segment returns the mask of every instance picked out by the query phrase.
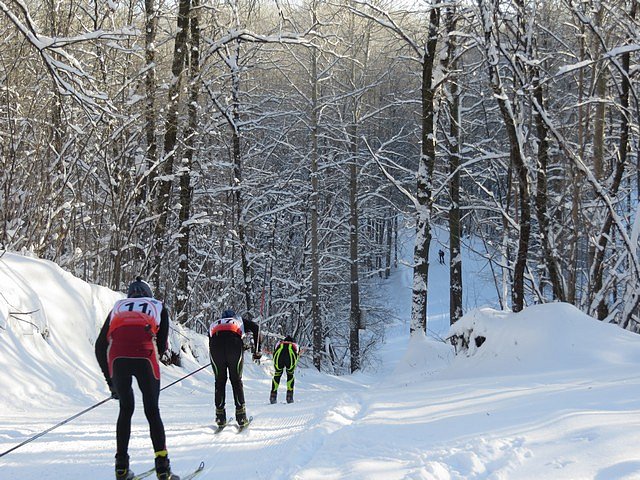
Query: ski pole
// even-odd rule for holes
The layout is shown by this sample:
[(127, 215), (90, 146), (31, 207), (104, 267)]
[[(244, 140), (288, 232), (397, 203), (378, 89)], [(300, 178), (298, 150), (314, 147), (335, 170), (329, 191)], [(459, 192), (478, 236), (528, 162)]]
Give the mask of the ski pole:
[(200, 367), (194, 371), (188, 374), (169, 384), (161, 388), (160, 391), (164, 390), (172, 386), (202, 370), (210, 366), (212, 364), (208, 363)]
[[(0, 454), (0, 458), (25, 445), (41, 437), (55, 429), (74, 420), (84, 414), (94, 409), (112, 399), (114, 397), (108, 397), (101, 401), (68, 418), (49, 428), (39, 433), (17, 445), (1, 453)], [(205, 364), (196, 370), (165, 386), (160, 389), (161, 391), (166, 389), (204, 369), (210, 366), (210, 364)]]
[(41, 437), (53, 430), (73, 420), (95, 408), (103, 404), (112, 399), (112, 397), (108, 397), (94, 405), (70, 417), (40, 433), (28, 439), (4, 452), (0, 454), (0, 458), (1, 457)]

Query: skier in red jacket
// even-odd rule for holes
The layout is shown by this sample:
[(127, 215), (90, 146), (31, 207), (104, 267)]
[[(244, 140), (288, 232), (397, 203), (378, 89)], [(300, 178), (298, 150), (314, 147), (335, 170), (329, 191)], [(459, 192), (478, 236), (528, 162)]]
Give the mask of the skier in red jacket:
[(150, 286), (139, 277), (128, 287), (127, 298), (117, 301), (105, 321), (95, 345), (95, 354), (113, 397), (119, 400), (119, 413), (116, 429), (117, 448), (115, 458), (115, 471), (117, 480), (131, 480), (135, 475), (129, 468), (128, 446), (131, 432), (131, 420), (134, 410), (134, 394), (131, 380), (135, 377), (142, 394), (145, 415), (149, 423), (151, 440), (154, 448), (156, 473), (159, 480), (179, 480), (178, 476), (172, 475), (166, 445), (165, 432), (159, 409), (160, 375), (159, 357), (166, 351), (169, 327), (169, 319), (167, 310), (160, 301), (154, 298)]
[(241, 427), (247, 426), (249, 422), (246, 412), (244, 392), (242, 381), (243, 359), (243, 339), (246, 330), (251, 331), (253, 338), (253, 344), (254, 358), (259, 358), (260, 354), (258, 350), (259, 340), (259, 326), (249, 318), (249, 313), (242, 317), (236, 314), (234, 310), (228, 309), (223, 312), (222, 317), (213, 321), (210, 326), (209, 333), (209, 346), (211, 363), (215, 377), (215, 390), (216, 424), (221, 427), (227, 424), (225, 405), (226, 383), (229, 378), (233, 392), (236, 420)]

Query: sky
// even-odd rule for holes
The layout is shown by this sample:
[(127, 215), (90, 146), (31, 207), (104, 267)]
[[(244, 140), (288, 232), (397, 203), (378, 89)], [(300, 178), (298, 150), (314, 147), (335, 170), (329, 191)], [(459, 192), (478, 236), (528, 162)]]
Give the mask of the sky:
[[(483, 263), (465, 255), (465, 315), (450, 331), (448, 323), (448, 267), (432, 262), (430, 271), (429, 336), (409, 338), (411, 282), (410, 241), (404, 246), (405, 260), (390, 278), (371, 290), (390, 310), (385, 338), (364, 371), (341, 377), (315, 371), (305, 357), (296, 373), (295, 403), (285, 403), (282, 384), (278, 404), (268, 404), (272, 365), (268, 356), (258, 365), (245, 358), (244, 382), (248, 414), (255, 417), (249, 429), (239, 434), (231, 427), (214, 436), (213, 375), (208, 367), (161, 392), (160, 405), (174, 474), (185, 474), (204, 461), (203, 479), (381, 480), (542, 479), (640, 479), (640, 336), (588, 317), (566, 303), (531, 306), (517, 314), (494, 310), (495, 288), (486, 278)], [(5, 252), (0, 263), (0, 479), (40, 480), (49, 479), (113, 479), (117, 401), (110, 400), (10, 453), (1, 453), (109, 397), (93, 352), (93, 345), (105, 316), (120, 293), (81, 281), (52, 263)], [(183, 354), (183, 365), (162, 367), (163, 387), (208, 363), (207, 338), (174, 327), (173, 339), (190, 337), (191, 349)], [(153, 453), (138, 391), (130, 446), (131, 468), (138, 473), (153, 466)], [(443, 339), (454, 334), (470, 339), (471, 348), (457, 352)], [(437, 260), (438, 240), (432, 245), (432, 258)], [(473, 339), (479, 335), (486, 339), (479, 348)]]

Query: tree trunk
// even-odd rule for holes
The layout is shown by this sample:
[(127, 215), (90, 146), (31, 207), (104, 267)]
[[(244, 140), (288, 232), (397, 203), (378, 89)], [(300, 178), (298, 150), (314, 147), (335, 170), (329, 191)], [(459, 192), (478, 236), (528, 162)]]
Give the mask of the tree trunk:
[[(622, 56), (622, 66), (624, 73), (622, 81), (622, 89), (621, 102), (623, 107), (622, 114), (622, 124), (620, 144), (620, 148), (623, 148), (623, 137), (625, 141), (624, 146), (628, 145), (630, 130), (630, 121), (629, 117), (631, 113), (629, 109), (629, 98), (631, 86), (629, 82), (630, 74), (630, 56), (629, 52), (625, 52)], [(638, 276), (634, 274), (634, 281), (630, 282), (630, 292), (627, 293), (626, 300), (620, 324), (627, 330), (634, 316), (637, 316), (637, 311), (640, 300), (640, 294), (638, 291)], [(634, 0), (631, 5), (630, 18), (635, 21), (637, 16), (638, 2)], [(632, 237), (632, 245), (637, 245), (637, 239)], [(625, 146), (625, 164), (627, 154)], [(629, 262), (633, 263), (633, 258), (629, 258)]]
[(427, 322), (426, 309), (427, 305), (428, 287), (429, 248), (431, 242), (432, 178), (435, 161), (435, 120), (433, 74), (440, 19), (440, 7), (432, 7), (430, 14), (429, 36), (422, 62), (422, 85), (421, 90), (422, 112), (422, 148), (417, 175), (417, 194), (416, 231), (414, 251), (414, 265), (410, 335), (422, 334), (426, 336)]
[[(146, 16), (145, 23), (145, 88), (146, 92), (145, 107), (145, 131), (147, 151), (147, 164), (149, 171), (154, 168), (157, 162), (156, 118), (155, 109), (156, 79), (155, 56), (155, 44), (158, 18), (155, 6), (155, 0), (145, 0), (145, 12)], [(142, 194), (142, 198), (145, 199), (152, 188), (153, 184), (152, 179), (154, 175), (149, 172)]]
[(533, 74), (534, 100), (536, 104), (535, 117), (538, 146), (537, 184), (535, 201), (537, 218), (540, 234), (540, 241), (543, 248), (543, 256), (553, 290), (553, 298), (563, 302), (567, 300), (558, 261), (554, 254), (554, 248), (547, 208), (548, 183), (547, 179), (548, 157), (549, 144), (547, 136), (547, 127), (542, 117), (544, 110), (544, 101), (542, 87), (539, 82), (539, 68), (534, 68)]
[[(621, 57), (622, 77), (621, 81), (620, 106), (621, 117), (620, 122), (620, 135), (618, 153), (616, 160), (613, 179), (610, 189), (610, 195), (614, 196), (619, 192), (627, 161), (630, 124), (629, 120), (630, 70), (630, 52), (624, 52)], [(604, 320), (610, 315), (603, 286), (603, 281), (605, 261), (605, 256), (614, 220), (613, 213), (609, 210), (598, 241), (592, 269), (593, 275), (593, 295), (597, 301), (596, 314), (598, 319)], [(635, 16), (636, 2), (633, 2), (632, 15)]]
[[(319, 250), (318, 214), (319, 202), (318, 179), (318, 163), (319, 151), (318, 138), (319, 118), (318, 91), (319, 87), (318, 68), (318, 52), (316, 47), (311, 47), (311, 54), (311, 95), (312, 99), (311, 112), (311, 173), (311, 194), (310, 198), (311, 228), (311, 310), (313, 345), (313, 364), (320, 372), (321, 368), (324, 338), (320, 316), (319, 293)], [(316, 7), (315, 2), (312, 13), (313, 19), (313, 24), (317, 26)]]
[[(594, 65), (593, 74), (596, 77), (594, 81), (595, 87), (595, 110), (594, 129), (593, 150), (594, 172), (595, 176), (598, 181), (602, 181), (604, 174), (604, 154), (605, 122), (606, 110), (605, 106), (606, 90), (606, 69), (604, 63)], [(597, 8), (595, 15), (596, 28), (601, 28), (603, 21), (603, 5), (598, 2), (593, 8)], [(593, 50), (594, 58), (599, 58), (602, 52), (599, 35), (593, 35)]]
[(394, 223), (392, 216), (385, 219), (386, 223), (386, 246), (385, 269), (385, 278), (388, 279), (391, 273), (392, 249), (392, 242), (394, 231), (393, 227)]
[(177, 21), (178, 30), (175, 41), (172, 68), (173, 79), (169, 88), (168, 99), (168, 111), (165, 124), (164, 147), (164, 160), (160, 169), (161, 175), (156, 203), (156, 211), (158, 218), (154, 234), (155, 243), (154, 253), (155, 261), (152, 274), (156, 289), (160, 289), (161, 269), (164, 253), (165, 238), (167, 235), (170, 199), (173, 182), (173, 166), (176, 153), (180, 98), (180, 94), (185, 63), (189, 25), (189, 17), (191, 4), (190, 0), (180, 0)]
[[(607, 101), (606, 68), (605, 62), (597, 62), (592, 69), (592, 75), (591, 79), (593, 92), (591, 100), (595, 105), (593, 125), (593, 170), (596, 180), (600, 182), (604, 179), (605, 121), (606, 113), (605, 102)], [(603, 258), (596, 249), (600, 247), (590, 240), (588, 248), (589, 265), (595, 266), (596, 270), (591, 270), (592, 274), (589, 287), (589, 296), (591, 300), (597, 295), (602, 285), (598, 283), (602, 278), (603, 272), (597, 272)], [(591, 32), (591, 52), (592, 58), (600, 58), (603, 52), (598, 33), (601, 29), (603, 22), (603, 6), (598, 3), (594, 5), (594, 24), (590, 27), (596, 31)], [(592, 226), (596, 229), (599, 227), (596, 221)], [(608, 240), (600, 238), (597, 244)]]
[[(460, 204), (460, 119), (460, 96), (458, 88), (458, 77), (454, 74), (449, 76), (450, 92), (449, 103), (450, 115), (449, 148), (450, 152), (449, 159), (449, 171), (450, 179), (449, 183), (450, 205), (448, 218), (449, 230), (449, 246), (450, 254), (449, 259), (450, 281), (450, 324), (452, 325), (463, 316), (463, 295), (461, 237), (462, 230)], [(449, 70), (455, 72), (458, 68), (455, 39), (451, 34), (456, 28), (456, 14), (455, 7), (448, 7), (447, 12), (447, 26), (449, 46), (448, 50)]]
[(241, 148), (240, 115), (239, 111), (240, 105), (240, 72), (238, 68), (240, 57), (240, 41), (238, 40), (235, 47), (235, 57), (232, 62), (232, 106), (232, 144), (233, 166), (233, 175), (232, 184), (235, 196), (235, 219), (240, 250), (240, 257), (243, 279), (243, 291), (247, 311), (253, 310), (252, 291), (252, 274), (247, 252), (246, 231), (244, 212), (243, 179), (243, 162)]
[[(576, 305), (578, 300), (578, 280), (579, 276), (578, 267), (578, 260), (581, 249), (580, 242), (581, 218), (580, 214), (581, 208), (581, 200), (582, 196), (581, 192), (583, 179), (580, 171), (575, 165), (571, 164), (569, 171), (571, 189), (572, 193), (571, 198), (572, 203), (571, 210), (571, 222), (572, 226), (570, 238), (569, 251), (569, 265), (567, 277), (567, 302)], [(580, 69), (578, 80), (578, 134), (579, 158), (585, 158), (585, 151), (586, 143), (585, 132), (588, 116), (586, 112), (587, 108), (583, 104), (583, 94), (585, 87), (585, 76), (584, 69)], [(581, 26), (580, 45), (580, 54), (579, 61), (583, 61), (586, 57), (584, 35), (584, 26)]]
[(349, 197), (350, 215), (349, 219), (350, 267), (350, 352), (351, 359), (350, 366), (352, 373), (360, 368), (360, 356), (359, 333), (361, 317), (359, 290), (358, 238), (359, 225), (358, 222), (358, 207), (357, 200), (358, 188), (357, 177), (358, 173), (357, 164), (357, 160), (358, 150), (356, 116), (354, 111), (354, 123), (349, 127), (350, 150), (349, 179), (350, 177)]
[(499, 70), (498, 47), (494, 38), (494, 23), (492, 15), (497, 12), (489, 10), (487, 5), (482, 0), (478, 0), (482, 16), (485, 44), (490, 81), (508, 136), (510, 147), (510, 162), (513, 167), (518, 179), (519, 236), (516, 260), (514, 265), (513, 282), (511, 292), (513, 312), (520, 312), (524, 306), (524, 276), (528, 254), (531, 225), (530, 198), (528, 173), (522, 149), (524, 142), (519, 132), (512, 106), (502, 84)]
[(393, 226), (394, 238), (394, 243), (393, 241), (394, 249), (394, 268), (398, 268), (399, 257), (398, 248), (398, 234), (399, 228), (398, 215), (394, 215), (393, 220), (394, 228)]
[(189, 278), (190, 265), (189, 258), (190, 237), (191, 229), (190, 223), (193, 192), (191, 184), (191, 172), (197, 136), (198, 124), (198, 106), (200, 63), (199, 51), (200, 45), (199, 14), (199, 0), (193, 0), (193, 12), (190, 18), (190, 31), (191, 35), (189, 75), (190, 81), (189, 90), (188, 125), (184, 135), (185, 150), (182, 161), (180, 180), (180, 207), (179, 216), (180, 226), (178, 244), (178, 256), (179, 260), (175, 307), (177, 321), (185, 323), (190, 319), (189, 304), (190, 291)]

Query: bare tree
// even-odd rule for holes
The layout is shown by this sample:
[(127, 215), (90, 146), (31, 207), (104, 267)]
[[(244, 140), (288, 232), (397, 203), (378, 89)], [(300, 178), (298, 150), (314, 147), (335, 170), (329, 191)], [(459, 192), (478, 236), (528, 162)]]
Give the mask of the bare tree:
[(449, 159), (449, 187), (450, 205), (448, 213), (449, 241), (450, 302), (449, 306), (450, 316), (450, 324), (454, 323), (463, 316), (463, 301), (462, 260), (461, 237), (462, 233), (460, 200), (461, 135), (460, 126), (460, 93), (458, 84), (459, 80), (456, 73), (459, 63), (455, 33), (458, 17), (455, 4), (446, 8), (446, 24), (448, 48), (447, 58), (449, 62), (446, 66), (450, 72), (448, 84), (450, 92), (447, 97), (449, 110), (449, 133), (448, 137)]
[[(484, 47), (491, 86), (500, 110), (508, 136), (510, 147), (510, 161), (514, 168), (518, 181), (519, 217), (518, 221), (519, 235), (518, 249), (513, 273), (512, 300), (512, 311), (519, 312), (524, 308), (525, 294), (524, 278), (528, 254), (531, 229), (530, 196), (530, 187), (528, 167), (524, 150), (524, 136), (513, 105), (503, 83), (499, 70), (499, 53), (501, 49), (499, 41), (499, 35), (496, 29), (497, 20), (500, 15), (500, 1), (487, 2), (483, 0), (479, 0), (478, 3), (484, 36)], [(519, 20), (518, 27), (522, 28), (523, 10), (518, 10)]]
[(179, 172), (180, 180), (180, 195), (178, 257), (178, 277), (176, 283), (176, 318), (182, 323), (186, 323), (190, 317), (189, 302), (191, 288), (189, 283), (191, 265), (190, 261), (191, 231), (192, 226), (191, 209), (193, 197), (192, 175), (193, 161), (197, 147), (198, 139), (198, 99), (200, 91), (200, 39), (199, 12), (200, 0), (192, 0), (193, 11), (190, 16), (189, 69), (189, 81), (188, 123), (184, 133), (185, 150), (182, 159)]
[(189, 18), (191, 10), (191, 0), (180, 0), (178, 5), (177, 26), (177, 33), (175, 38), (171, 71), (172, 77), (168, 93), (167, 116), (166, 114), (163, 152), (164, 156), (157, 180), (159, 185), (157, 189), (156, 208), (157, 220), (154, 233), (154, 264), (152, 268), (153, 281), (157, 289), (161, 287), (162, 269), (169, 218), (174, 172), (174, 164), (176, 156), (178, 130), (179, 128), (180, 95), (182, 88), (188, 48)]

